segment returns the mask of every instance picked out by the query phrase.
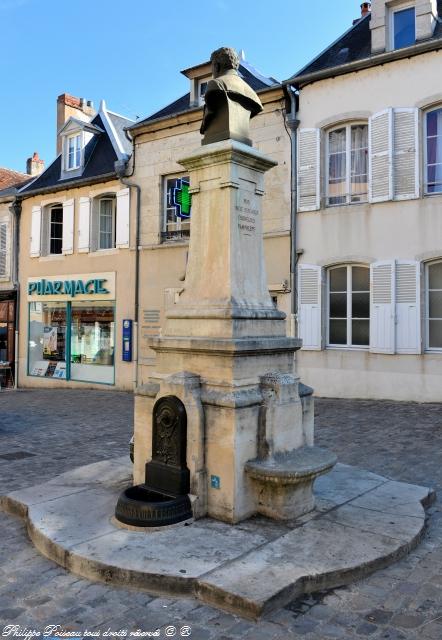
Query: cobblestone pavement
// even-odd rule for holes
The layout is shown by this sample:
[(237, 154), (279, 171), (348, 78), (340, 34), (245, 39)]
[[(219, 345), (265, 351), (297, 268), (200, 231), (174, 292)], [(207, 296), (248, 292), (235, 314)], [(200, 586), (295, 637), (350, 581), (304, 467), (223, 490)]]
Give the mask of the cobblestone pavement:
[[(159, 627), (163, 638), (167, 626), (176, 626), (178, 638), (183, 625), (191, 627), (191, 638), (202, 640), (285, 640), (292, 637), (313, 640), (362, 638), (393, 640), (442, 640), (442, 510), (437, 502), (430, 511), (429, 525), (422, 544), (404, 560), (353, 585), (295, 602), (255, 624), (200, 604), (196, 600), (153, 596), (146, 593), (90, 582), (68, 573), (36, 552), (28, 539), (21, 520), (0, 512), (0, 633), (4, 625), (19, 625), (23, 628), (42, 631), (45, 626), (59, 624), (66, 630), (132, 630), (153, 631)], [(0, 393), (0, 493), (42, 482), (68, 469), (103, 459), (125, 454), (132, 424), (132, 395), (113, 392), (44, 390)], [(319, 399), (316, 403), (317, 444), (332, 448), (341, 460), (399, 480), (429, 485), (442, 492), (442, 405)]]

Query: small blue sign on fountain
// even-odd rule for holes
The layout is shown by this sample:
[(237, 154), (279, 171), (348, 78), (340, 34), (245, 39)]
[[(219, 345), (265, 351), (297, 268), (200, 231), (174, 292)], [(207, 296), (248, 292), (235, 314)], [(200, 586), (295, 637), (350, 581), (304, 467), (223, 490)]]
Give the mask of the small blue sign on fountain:
[(220, 489), (220, 477), (215, 475), (211, 475), (211, 488), (218, 489)]

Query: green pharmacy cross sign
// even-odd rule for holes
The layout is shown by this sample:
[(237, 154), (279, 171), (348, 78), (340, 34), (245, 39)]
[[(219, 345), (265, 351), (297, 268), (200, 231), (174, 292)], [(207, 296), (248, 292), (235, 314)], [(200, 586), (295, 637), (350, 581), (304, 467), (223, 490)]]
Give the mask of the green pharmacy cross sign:
[(191, 195), (189, 191), (190, 187), (189, 181), (185, 179), (176, 179), (176, 186), (173, 190), (173, 203), (176, 208), (176, 217), (183, 219), (190, 218), (191, 210)]

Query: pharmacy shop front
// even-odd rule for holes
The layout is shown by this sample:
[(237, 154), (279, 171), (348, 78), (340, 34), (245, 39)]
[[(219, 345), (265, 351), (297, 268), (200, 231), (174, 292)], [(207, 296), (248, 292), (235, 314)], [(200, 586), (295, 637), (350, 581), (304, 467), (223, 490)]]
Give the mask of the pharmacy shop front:
[(29, 278), (27, 284), (28, 314), (27, 367), (28, 382), (32, 384), (32, 379), (60, 381), (60, 385), (71, 382), (95, 384), (114, 385), (116, 380), (117, 336), (115, 273), (97, 273), (99, 274), (54, 276)]

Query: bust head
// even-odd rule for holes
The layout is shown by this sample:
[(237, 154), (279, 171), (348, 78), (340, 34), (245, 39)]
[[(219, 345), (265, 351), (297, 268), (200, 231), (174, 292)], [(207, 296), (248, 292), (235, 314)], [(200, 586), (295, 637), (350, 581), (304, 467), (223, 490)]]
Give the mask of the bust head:
[(213, 52), (210, 59), (212, 66), (213, 77), (215, 78), (232, 69), (236, 71), (239, 67), (240, 60), (235, 50), (228, 47), (221, 47)]

